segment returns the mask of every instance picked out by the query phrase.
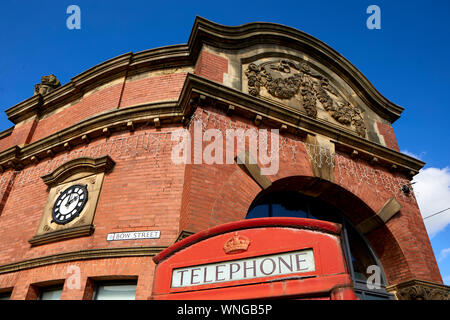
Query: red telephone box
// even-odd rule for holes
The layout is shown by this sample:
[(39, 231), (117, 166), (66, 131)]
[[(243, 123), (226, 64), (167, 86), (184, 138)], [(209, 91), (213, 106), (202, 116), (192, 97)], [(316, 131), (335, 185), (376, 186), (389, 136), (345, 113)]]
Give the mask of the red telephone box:
[(156, 265), (152, 299), (181, 299), (185, 300), (204, 299), (249, 299), (272, 298), (352, 300), (358, 299), (354, 293), (351, 277), (348, 273), (341, 243), (341, 228), (339, 224), (324, 221), (298, 218), (260, 218), (239, 221), (214, 227), (188, 237), (174, 244), (153, 258)]

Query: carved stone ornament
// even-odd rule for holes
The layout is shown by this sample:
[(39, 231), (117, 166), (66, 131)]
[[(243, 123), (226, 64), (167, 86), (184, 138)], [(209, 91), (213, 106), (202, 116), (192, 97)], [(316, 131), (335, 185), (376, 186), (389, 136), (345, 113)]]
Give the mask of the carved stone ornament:
[(255, 96), (259, 96), (262, 87), (266, 88), (267, 92), (272, 96), (279, 99), (290, 99), (296, 97), (300, 100), (308, 116), (315, 118), (317, 117), (317, 104), (320, 103), (327, 112), (339, 123), (347, 126), (353, 125), (358, 135), (362, 137), (366, 137), (366, 128), (360, 108), (349, 104), (330, 84), (328, 79), (324, 76), (312, 69), (304, 62), (298, 63), (284, 59), (279, 59), (281, 60), (265, 62), (258, 65), (254, 63), (250, 63), (245, 71), (248, 81), (248, 86), (249, 94)]
[(44, 95), (48, 93), (61, 86), (61, 85), (59, 81), (56, 77), (56, 76), (52, 74), (47, 76), (42, 76), (41, 81), (41, 83), (35, 85), (34, 91), (34, 95), (35, 95), (39, 94)]
[(389, 288), (388, 287), (388, 291), (395, 291), (395, 294), (398, 300), (450, 300), (450, 290), (448, 286), (437, 284), (419, 280), (411, 280)]

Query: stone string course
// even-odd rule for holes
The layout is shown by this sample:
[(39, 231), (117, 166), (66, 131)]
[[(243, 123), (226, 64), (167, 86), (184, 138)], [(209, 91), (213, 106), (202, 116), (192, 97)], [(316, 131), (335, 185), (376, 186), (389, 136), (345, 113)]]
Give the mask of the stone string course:
[[(115, 159), (147, 156), (154, 157), (156, 167), (159, 153), (171, 152), (170, 148), (177, 142), (171, 141), (171, 135), (173, 131), (150, 131), (137, 133), (131, 136), (118, 136), (109, 138), (100, 142), (89, 144), (51, 159), (42, 161), (34, 167), (19, 171), (6, 171), (0, 178), (0, 199), (7, 189), (13, 175), (15, 184), (22, 186), (39, 181), (41, 176), (49, 173), (66, 162), (79, 157), (89, 157), (96, 158), (101, 156), (108, 155)], [(356, 195), (363, 186), (370, 186), (376, 194), (383, 190), (407, 202), (417, 203), (411, 187), (411, 195), (405, 195), (401, 190), (401, 186), (409, 184), (409, 180), (403, 177), (393, 175), (382, 169), (375, 168), (366, 161), (361, 159), (353, 159), (344, 154), (332, 152), (324, 146), (310, 144), (297, 139), (280, 135), (280, 157), (295, 159), (297, 154), (301, 149), (299, 144), (303, 144), (311, 161), (315, 162), (319, 166), (333, 166), (336, 173), (336, 183), (344, 187)], [(229, 117), (203, 109), (195, 113), (187, 127), (191, 126), (194, 121), (201, 121), (203, 130), (214, 128), (243, 129), (250, 129), (249, 125), (239, 122), (232, 121)], [(357, 181), (357, 183), (347, 183), (350, 181)], [(225, 131), (221, 133), (225, 136)]]

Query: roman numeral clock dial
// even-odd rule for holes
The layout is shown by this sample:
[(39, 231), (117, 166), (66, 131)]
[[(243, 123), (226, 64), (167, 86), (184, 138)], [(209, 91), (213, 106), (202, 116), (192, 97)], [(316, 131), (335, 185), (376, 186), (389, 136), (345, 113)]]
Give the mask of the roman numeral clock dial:
[(55, 222), (57, 224), (63, 225), (68, 223), (74, 219), (79, 216), (86, 204), (88, 199), (88, 194), (87, 185), (73, 185), (64, 190), (55, 201), (52, 212), (52, 221), (50, 222)]

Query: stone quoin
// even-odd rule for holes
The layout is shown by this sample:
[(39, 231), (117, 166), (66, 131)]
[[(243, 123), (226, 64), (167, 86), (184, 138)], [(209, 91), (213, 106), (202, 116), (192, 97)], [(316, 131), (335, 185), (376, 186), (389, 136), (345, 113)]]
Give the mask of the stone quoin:
[[(410, 181), (425, 164), (399, 151), (392, 125), (404, 110), (380, 94), (363, 74), (341, 55), (321, 41), (299, 30), (273, 23), (250, 23), (239, 26), (224, 26), (197, 16), (187, 43), (120, 55), (75, 76), (66, 84), (58, 83), (58, 69), (43, 77), (38, 85), (30, 84), (30, 97), (5, 111), (14, 126), (0, 133), (0, 299), (44, 299), (50, 296), (66, 299), (128, 298), (133, 299), (241, 299), (262, 298), (323, 299), (448, 299), (449, 286), (444, 286)], [(195, 131), (200, 131), (200, 141), (189, 140), (192, 161), (174, 161), (173, 153), (179, 146), (180, 131), (195, 138)], [(231, 137), (240, 148), (227, 147), (227, 132), (265, 132), (267, 137), (252, 145), (250, 138)], [(195, 161), (207, 153), (218, 160), (222, 149), (222, 161)], [(370, 270), (380, 273), (375, 278)]]

